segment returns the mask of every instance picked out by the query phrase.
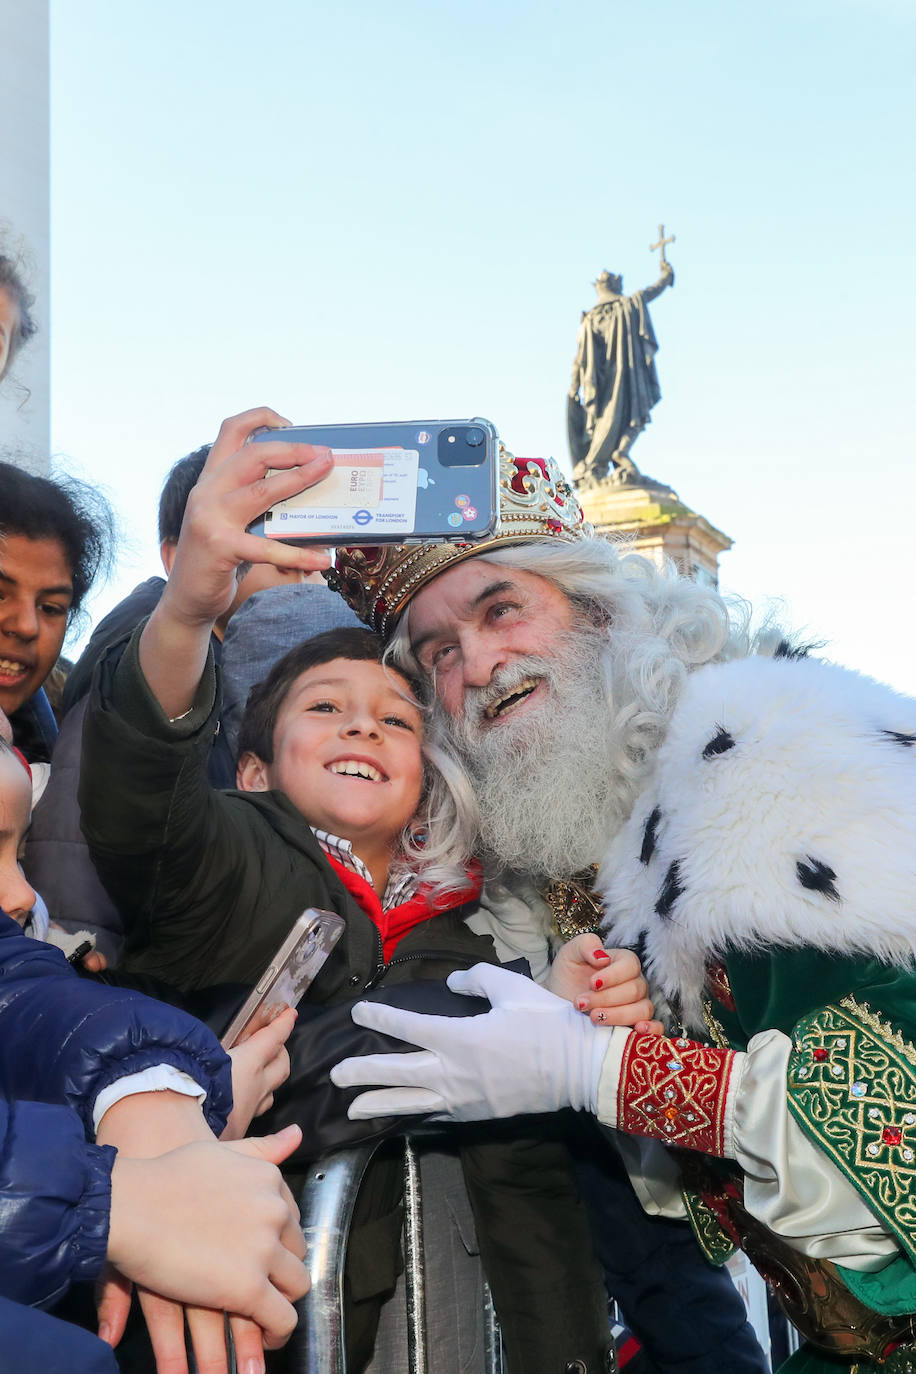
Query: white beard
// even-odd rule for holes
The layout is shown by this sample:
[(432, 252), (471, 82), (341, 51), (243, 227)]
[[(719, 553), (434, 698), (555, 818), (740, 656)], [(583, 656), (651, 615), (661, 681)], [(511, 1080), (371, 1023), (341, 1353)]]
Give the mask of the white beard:
[[(480, 839), (486, 859), (537, 878), (569, 878), (597, 862), (629, 814), (636, 789), (621, 767), (621, 739), (615, 724), (622, 702), (611, 703), (608, 682), (609, 647), (607, 633), (585, 623), (556, 642), (550, 657), (528, 656), (497, 672), (486, 688), (467, 688), (462, 715), (447, 718), (439, 707), (438, 716), (472, 779), (480, 813)], [(544, 678), (548, 689), (540, 700), (492, 722), (484, 716), (487, 708), (531, 677)]]

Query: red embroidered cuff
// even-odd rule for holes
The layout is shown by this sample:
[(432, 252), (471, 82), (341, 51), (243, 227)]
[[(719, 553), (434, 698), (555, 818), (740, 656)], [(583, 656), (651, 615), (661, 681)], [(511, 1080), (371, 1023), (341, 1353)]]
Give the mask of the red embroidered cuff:
[(724, 1157), (726, 1101), (735, 1055), (734, 1051), (703, 1046), (683, 1038), (674, 1040), (633, 1033), (629, 1036), (623, 1054), (618, 1085), (617, 1128), (629, 1134), (652, 1138), (693, 1150)]

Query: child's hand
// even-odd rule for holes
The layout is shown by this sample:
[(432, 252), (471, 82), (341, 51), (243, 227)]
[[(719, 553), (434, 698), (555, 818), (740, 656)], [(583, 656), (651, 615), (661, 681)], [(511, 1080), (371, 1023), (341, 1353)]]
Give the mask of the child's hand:
[(244, 1032), (243, 1037), (229, 1052), (232, 1063), (233, 1108), (221, 1138), (225, 1141), (238, 1140), (244, 1137), (252, 1119), (268, 1110), (273, 1102), (273, 1093), (288, 1077), (290, 1069), (289, 1057), (285, 1044), (295, 1024), (297, 1014), (293, 1008), (278, 1004), (264, 1010)]
[(186, 622), (211, 624), (229, 609), (236, 591), (236, 570), (242, 562), (262, 563), (309, 572), (326, 568), (330, 561), (326, 550), (300, 547), (247, 533), (247, 526), (277, 501), (293, 495), (325, 478), (332, 467), (331, 449), (281, 440), (248, 444), (249, 435), (262, 428), (285, 426), (288, 422), (268, 408), (257, 408), (224, 421), (197, 482), (189, 495), (175, 557), (163, 598), (164, 606)]
[(281, 569), (311, 572), (329, 567), (328, 551), (301, 548), (248, 533), (247, 526), (277, 502), (321, 481), (332, 469), (331, 449), (280, 441), (247, 444), (248, 437), (260, 428), (287, 424), (275, 411), (263, 407), (226, 420), (221, 427), (199, 479), (189, 496), (174, 557), (163, 594), (144, 630), (139, 645), (139, 663), (147, 683), (169, 720), (175, 720), (190, 710), (205, 666), (211, 629), (218, 619), (229, 611), (237, 592), (238, 570), (243, 563), (268, 564)]
[(604, 950), (597, 935), (585, 934), (573, 938), (558, 951), (545, 984), (549, 990), (571, 1002), (597, 1025), (631, 1026), (645, 1034), (663, 1035), (662, 1023), (650, 1020), (654, 1010), (637, 956), (628, 950)]
[(108, 1255), (110, 1280), (104, 1284), (99, 1303), (100, 1336), (113, 1346), (118, 1343), (129, 1309), (128, 1279), (136, 1281), (159, 1371), (187, 1371), (185, 1323), (189, 1330), (198, 1369), (226, 1370), (225, 1321), (229, 1315), (239, 1369), (264, 1371), (264, 1351), (284, 1344), (297, 1323), (293, 1303), (309, 1290), (309, 1278), (304, 1266), (305, 1246), (296, 1205), (277, 1168), (301, 1143), (302, 1131), (295, 1125), (276, 1135), (224, 1145), (211, 1139), (185, 1145), (157, 1158), (129, 1158), (119, 1151), (112, 1168)]

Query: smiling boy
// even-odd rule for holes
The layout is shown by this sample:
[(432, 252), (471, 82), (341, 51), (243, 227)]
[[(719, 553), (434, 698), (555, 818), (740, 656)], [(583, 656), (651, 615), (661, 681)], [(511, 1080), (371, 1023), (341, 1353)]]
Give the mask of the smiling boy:
[[(493, 958), (492, 944), (464, 926), (481, 881), (468, 867), (469, 828), (460, 824), (461, 804), (423, 755), (423, 718), (408, 678), (381, 665), (381, 642), (362, 628), (331, 631), (304, 642), (284, 657), (251, 693), (239, 737), (238, 791), (220, 792), (209, 786), (203, 765), (217, 717), (217, 681), (209, 649), (211, 626), (235, 593), (236, 567), (247, 554), (306, 569), (328, 563), (327, 555), (259, 540), (243, 530), (263, 502), (326, 472), (325, 453), (283, 443), (238, 447), (249, 423), (279, 422), (274, 412), (256, 412), (226, 424), (189, 502), (170, 580), (148, 622), (105, 658), (85, 726), (81, 792), (83, 824), (98, 871), (125, 918), (130, 971), (154, 974), (187, 989), (224, 981), (255, 981), (303, 908), (314, 906), (339, 911), (348, 929), (310, 994), (317, 1001), (339, 1000), (391, 977), (390, 958), (400, 937), (409, 938), (412, 965), (420, 952), (425, 976), (436, 978), (476, 957)], [(421, 813), (421, 796), (436, 790), (432, 817)], [(264, 467), (289, 465), (292, 456), (305, 462), (267, 478)]]
[[(305, 815), (313, 829), (349, 839), (371, 875), (373, 888), (380, 897), (385, 893), (394, 843), (418, 809), (423, 782), (422, 740), (423, 720), (406, 679), (374, 662), (341, 656), (304, 671), (294, 680), (277, 711), (272, 737), (254, 728), (250, 718), (242, 728), (238, 778), (241, 789), (252, 792), (279, 789)], [(317, 637), (331, 645), (339, 643), (344, 655), (368, 640), (364, 632), (355, 628)]]

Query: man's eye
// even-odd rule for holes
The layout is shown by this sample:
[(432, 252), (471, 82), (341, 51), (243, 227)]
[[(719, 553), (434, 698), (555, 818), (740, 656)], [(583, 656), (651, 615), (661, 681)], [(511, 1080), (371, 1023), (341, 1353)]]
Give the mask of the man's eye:
[(449, 644), (438, 647), (432, 654), (430, 661), (431, 666), (440, 666), (447, 660), (448, 656), (454, 653), (456, 646)]
[(40, 611), (45, 615), (51, 617), (59, 617), (67, 615), (67, 608), (56, 603), (44, 603), (39, 606)]
[(491, 606), (488, 611), (488, 617), (491, 619), (501, 619), (510, 614), (519, 610), (518, 604), (509, 602), (499, 602)]

